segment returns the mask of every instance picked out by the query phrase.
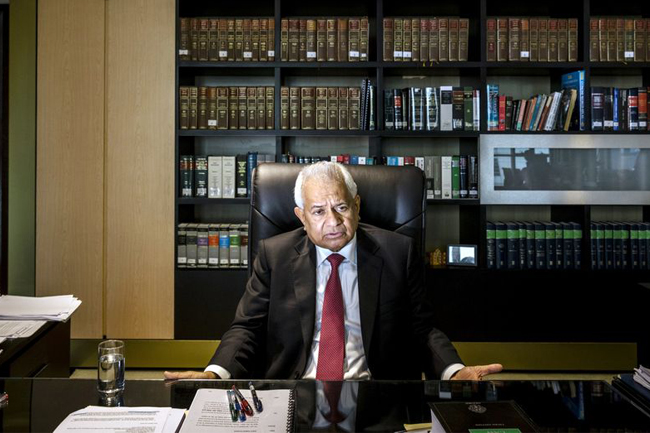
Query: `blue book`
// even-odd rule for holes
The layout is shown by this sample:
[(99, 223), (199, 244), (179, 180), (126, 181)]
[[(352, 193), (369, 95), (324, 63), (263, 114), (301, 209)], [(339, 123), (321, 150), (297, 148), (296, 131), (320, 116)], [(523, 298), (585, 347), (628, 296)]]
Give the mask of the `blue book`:
[(531, 131), (535, 122), (537, 116), (540, 111), (540, 106), (543, 98), (541, 94), (537, 96), (535, 104), (535, 105), (533, 109), (533, 113), (531, 117), (530, 122), (526, 127), (525, 130), (530, 131)]
[(499, 85), (492, 84), (488, 84), (487, 87), (488, 102), (487, 107), (488, 112), (487, 114), (488, 126), (488, 130), (498, 130), (498, 103)]
[(390, 166), (398, 166), (399, 164), (399, 157), (395, 156), (388, 156), (387, 159), (387, 165)]
[(613, 114), (613, 129), (614, 131), (618, 131), (620, 130), (619, 123), (619, 112), (620, 104), (619, 100), (620, 96), (620, 93), (618, 88), (614, 88), (613, 91), (613, 100), (612, 104)]
[(251, 190), (252, 182), (251, 182), (253, 170), (257, 167), (257, 162), (258, 152), (248, 152), (247, 157), (247, 189), (249, 198), (251, 195)]
[(351, 155), (350, 158), (350, 165), (359, 165), (359, 159), (358, 155)]
[(561, 88), (577, 89), (577, 94), (576, 103), (578, 106), (578, 110), (574, 110), (574, 115), (570, 124), (570, 130), (574, 130), (578, 129), (581, 131), (586, 131), (585, 110), (585, 70), (581, 70), (561, 75)]

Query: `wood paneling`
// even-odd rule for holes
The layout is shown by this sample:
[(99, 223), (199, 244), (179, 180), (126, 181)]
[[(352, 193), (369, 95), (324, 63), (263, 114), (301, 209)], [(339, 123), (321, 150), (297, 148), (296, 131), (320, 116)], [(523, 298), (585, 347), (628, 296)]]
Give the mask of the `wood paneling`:
[(107, 58), (106, 198), (106, 335), (115, 338), (173, 338), (174, 268), (174, 88), (175, 0), (109, 0), (107, 4)]
[(103, 240), (104, 162), (104, 0), (40, 0), (38, 14), (37, 111), (36, 296), (72, 293), (84, 301), (72, 319), (72, 336), (76, 338), (96, 338), (102, 335)]

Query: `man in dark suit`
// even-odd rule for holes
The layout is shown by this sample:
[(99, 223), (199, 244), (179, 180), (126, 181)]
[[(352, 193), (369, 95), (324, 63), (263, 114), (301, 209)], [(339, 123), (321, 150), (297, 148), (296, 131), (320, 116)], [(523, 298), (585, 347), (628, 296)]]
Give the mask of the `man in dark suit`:
[(203, 372), (164, 373), (166, 378), (257, 378), (280, 379), (314, 378), (323, 380), (384, 379), (420, 379), (422, 370), (443, 379), (480, 380), (483, 376), (502, 370), (499, 364), (465, 367), (447, 337), (434, 327), (431, 309), (426, 301), (422, 263), (411, 238), (392, 232), (359, 223), (360, 200), (353, 179), (344, 167), (336, 163), (322, 162), (307, 167), (301, 171), (295, 187), (296, 215), (303, 224), (302, 228), (261, 241), (250, 278), (230, 329), (226, 332), (208, 368)]

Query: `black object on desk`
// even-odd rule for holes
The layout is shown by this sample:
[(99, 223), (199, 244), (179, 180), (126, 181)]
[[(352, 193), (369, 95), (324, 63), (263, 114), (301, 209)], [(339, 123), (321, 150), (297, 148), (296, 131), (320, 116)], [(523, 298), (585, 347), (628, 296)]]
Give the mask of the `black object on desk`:
[(0, 356), (0, 377), (55, 377), (66, 378), (70, 376), (70, 321), (62, 322), (47, 322), (38, 330), (31, 337), (7, 340), (0, 344), (1, 351)]
[[(355, 391), (352, 425), (352, 431), (397, 431), (403, 429), (403, 424), (431, 422), (429, 402), (515, 401), (539, 430), (563, 431), (568, 430), (581, 431), (617, 429), (650, 431), (650, 417), (635, 407), (628, 398), (606, 383), (598, 381), (513, 381), (491, 382), (385, 381), (346, 382), (354, 385)], [(53, 431), (68, 414), (92, 404), (100, 404), (95, 380), (9, 378), (0, 380), (0, 389), (9, 392), (11, 403), (0, 411), (1, 431)], [(151, 406), (189, 408), (198, 388), (230, 389), (234, 385), (245, 388), (249, 381), (190, 381), (168, 382), (167, 381), (127, 381), (123, 395), (125, 406)], [(294, 432), (314, 431), (314, 423), (319, 417), (318, 396), (319, 388), (324, 388), (319, 381), (252, 381), (258, 391), (272, 389), (294, 389), (295, 403)]]

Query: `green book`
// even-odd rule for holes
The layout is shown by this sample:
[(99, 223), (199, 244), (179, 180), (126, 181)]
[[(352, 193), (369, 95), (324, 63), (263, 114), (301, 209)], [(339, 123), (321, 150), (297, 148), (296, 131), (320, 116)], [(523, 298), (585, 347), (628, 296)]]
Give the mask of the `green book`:
[(460, 199), (460, 156), (456, 155), (452, 157), (452, 199)]

